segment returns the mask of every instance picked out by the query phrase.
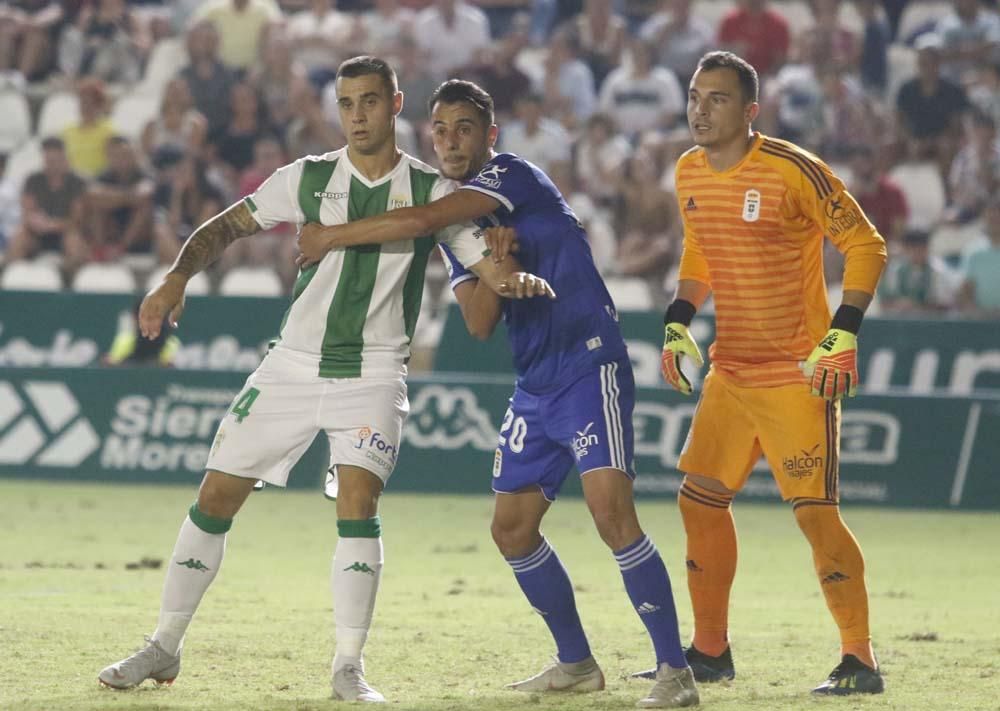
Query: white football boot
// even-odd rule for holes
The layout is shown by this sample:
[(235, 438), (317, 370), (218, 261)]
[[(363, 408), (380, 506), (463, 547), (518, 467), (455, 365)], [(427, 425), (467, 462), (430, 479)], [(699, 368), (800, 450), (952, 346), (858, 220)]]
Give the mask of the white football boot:
[(558, 658), (554, 658), (553, 663), (538, 674), (527, 679), (507, 685), (506, 688), (518, 691), (529, 692), (547, 691), (590, 692), (603, 690), (605, 686), (605, 679), (602, 671), (592, 656), (579, 662), (569, 664), (560, 662)]
[(636, 705), (641, 708), (678, 708), (695, 706), (700, 703), (699, 694), (691, 668), (675, 669), (664, 663), (659, 666), (656, 676), (656, 682), (646, 697), (640, 700)]
[(349, 662), (334, 671), (332, 677), (333, 699), (337, 700), (376, 703), (385, 703), (385, 698), (381, 693), (369, 686), (364, 677), (363, 662), (353, 663)]
[(152, 679), (158, 684), (172, 684), (180, 671), (180, 655), (174, 656), (169, 654), (154, 640), (147, 636), (145, 639), (147, 643), (145, 647), (127, 658), (105, 668), (99, 673), (99, 681), (102, 685), (117, 689), (128, 689), (138, 686), (147, 679)]

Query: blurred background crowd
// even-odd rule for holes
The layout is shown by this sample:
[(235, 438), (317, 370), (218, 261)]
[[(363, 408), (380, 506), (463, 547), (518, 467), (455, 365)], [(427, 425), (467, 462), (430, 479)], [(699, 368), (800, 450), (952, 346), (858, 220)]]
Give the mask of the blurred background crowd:
[[(686, 88), (699, 56), (714, 48), (732, 49), (749, 60), (762, 76), (761, 115), (755, 128), (815, 151), (839, 173), (889, 243), (890, 259), (876, 309), (883, 314), (963, 313), (1000, 318), (1000, 18), (995, 7), (977, 0), (778, 0), (232, 0), (137, 2), (118, 0), (26, 0), (0, 4), (0, 287), (136, 291), (159, 278), (193, 228), (257, 186), (273, 171), (290, 160), (343, 147), (332, 79), (341, 60), (363, 52), (386, 57), (396, 69), (406, 98), (397, 134), (401, 148), (431, 163), (426, 100), (437, 84), (450, 76), (476, 80), (495, 97), (500, 131), (499, 146), (535, 162), (551, 175), (588, 229), (596, 261), (621, 308), (661, 308), (672, 290), (683, 236), (672, 182), (675, 160), (691, 143), (685, 122)], [(295, 238), (288, 227), (235, 243), (213, 269), (190, 285), (195, 293), (284, 294), (295, 279)], [(843, 263), (831, 248), (827, 261), (827, 281), (835, 293)], [(430, 274), (443, 288), (444, 270), (436, 264)]]

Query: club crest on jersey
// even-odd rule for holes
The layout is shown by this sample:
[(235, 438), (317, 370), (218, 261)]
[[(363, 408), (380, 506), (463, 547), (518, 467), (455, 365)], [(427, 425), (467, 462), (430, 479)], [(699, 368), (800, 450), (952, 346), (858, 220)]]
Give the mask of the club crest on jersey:
[(746, 191), (744, 199), (742, 217), (745, 222), (754, 222), (759, 219), (761, 206), (761, 195), (759, 191), (751, 189)]
[(479, 173), (473, 182), (495, 189), (500, 187), (501, 183), (501, 179), (500, 174), (508, 172), (508, 168), (495, 165), (490, 165), (483, 168)]

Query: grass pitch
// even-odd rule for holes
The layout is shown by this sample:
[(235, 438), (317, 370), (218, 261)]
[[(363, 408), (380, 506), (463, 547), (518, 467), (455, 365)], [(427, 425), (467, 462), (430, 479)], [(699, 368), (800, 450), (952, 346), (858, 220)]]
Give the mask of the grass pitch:
[[(301, 710), (344, 708), (327, 697), (333, 628), (328, 579), (336, 529), (334, 507), (319, 494), (270, 490), (253, 495), (230, 533), (225, 565), (190, 628), (181, 674), (174, 686), (115, 692), (97, 686), (97, 671), (134, 650), (154, 628), (164, 571), (154, 567), (169, 556), (180, 523), (195, 494), (191, 488), (0, 482), (0, 709), (248, 709)], [(814, 699), (807, 692), (837, 663), (837, 637), (812, 570), (811, 556), (788, 507), (736, 504), (741, 556), (730, 617), (738, 678), (730, 686), (702, 685), (702, 707), (721, 710), (890, 709), (917, 711), (1000, 709), (1000, 572), (996, 550), (1000, 537), (1000, 517), (995, 513), (931, 513), (848, 508), (845, 515), (866, 552), (875, 638), (886, 678), (887, 694), (876, 698)], [(366, 659), (369, 680), (390, 699), (390, 708), (434, 711), (631, 708), (649, 684), (625, 680), (627, 673), (650, 666), (653, 655), (642, 625), (628, 604), (614, 559), (597, 537), (581, 500), (562, 500), (550, 510), (545, 531), (571, 573), (583, 622), (609, 682), (606, 692), (576, 696), (526, 695), (503, 690), (503, 684), (536, 673), (555, 650), (544, 625), (530, 609), (489, 538), (490, 498), (396, 495), (390, 490), (381, 505), (387, 561)], [(684, 575), (682, 526), (672, 501), (643, 501), (639, 513), (671, 570), (685, 639), (691, 632), (691, 616)]]

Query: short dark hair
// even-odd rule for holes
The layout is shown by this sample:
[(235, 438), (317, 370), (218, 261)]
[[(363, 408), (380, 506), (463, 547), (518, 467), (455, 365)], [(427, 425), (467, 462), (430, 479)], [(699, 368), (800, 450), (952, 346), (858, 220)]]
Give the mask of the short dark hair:
[(465, 101), (471, 104), (489, 127), (494, 124), (494, 103), (490, 94), (474, 82), (456, 79), (451, 79), (441, 84), (431, 95), (428, 102), (429, 111), (433, 111), (434, 106), (438, 103), (452, 104)]
[(699, 61), (697, 70), (731, 69), (737, 73), (742, 95), (746, 103), (758, 102), (759, 93), (759, 77), (752, 65), (742, 58), (731, 52), (725, 51), (715, 51), (705, 54)]
[(378, 57), (367, 55), (361, 55), (346, 60), (339, 65), (335, 78), (354, 78), (374, 74), (381, 77), (391, 97), (398, 92), (398, 82), (396, 74), (388, 62)]
[(60, 137), (54, 136), (48, 136), (42, 140), (41, 145), (42, 150), (56, 150), (65, 151), (65, 143)]

